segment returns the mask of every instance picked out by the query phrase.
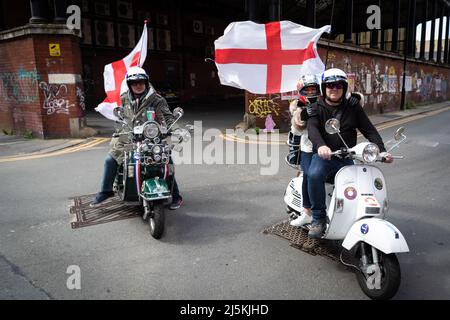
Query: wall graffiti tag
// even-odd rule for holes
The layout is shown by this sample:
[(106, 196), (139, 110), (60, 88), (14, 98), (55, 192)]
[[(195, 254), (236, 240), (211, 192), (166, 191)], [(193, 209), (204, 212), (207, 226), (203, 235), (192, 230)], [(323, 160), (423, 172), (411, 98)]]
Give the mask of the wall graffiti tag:
[(32, 70), (28, 71), (21, 68), (15, 72), (4, 72), (0, 73), (0, 94), (2, 98), (5, 102), (12, 103), (32, 103), (38, 101), (38, 84), (41, 78), (36, 68)]
[(68, 99), (66, 99), (67, 92), (67, 86), (63, 84), (62, 85), (54, 84), (48, 84), (44, 82), (39, 83), (39, 87), (44, 93), (44, 100), (43, 107), (46, 111), (47, 115), (51, 115), (55, 113), (60, 113), (69, 114), (69, 108), (75, 105), (70, 104)]
[[(394, 109), (398, 107), (399, 99), (401, 93), (403, 81), (403, 71), (401, 67), (396, 66), (388, 60), (382, 60), (372, 59), (368, 61), (353, 61), (351, 56), (344, 55), (339, 58), (328, 59), (331, 67), (343, 69), (350, 76), (349, 83), (354, 90), (364, 94), (365, 102), (372, 106), (373, 110), (380, 110), (385, 111)], [(409, 63), (406, 73), (405, 82), (405, 90), (408, 94), (407, 99), (420, 102), (439, 101), (448, 98), (449, 84), (449, 80), (450, 74), (425, 71), (421, 68)]]
[(86, 111), (85, 104), (85, 95), (83, 91), (78, 87), (76, 89), (76, 95), (79, 101), (79, 104), (84, 113), (85, 109)]
[(248, 112), (257, 116), (258, 117), (263, 118), (272, 113), (277, 116), (279, 115), (280, 108), (278, 104), (272, 99), (261, 98), (257, 98), (253, 100), (249, 100)]

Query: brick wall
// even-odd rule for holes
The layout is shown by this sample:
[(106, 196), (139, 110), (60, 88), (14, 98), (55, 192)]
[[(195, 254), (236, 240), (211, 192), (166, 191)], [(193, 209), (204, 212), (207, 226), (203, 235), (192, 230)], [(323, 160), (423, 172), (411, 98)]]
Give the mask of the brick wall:
[[(63, 33), (68, 29), (53, 26), (43, 27), (35, 27), (28, 25), (6, 35), (10, 38), (5, 39), (5, 33), (1, 33), (0, 44), (0, 129), (13, 130), (14, 134), (20, 135), (31, 131), (35, 137), (43, 138), (62, 137), (77, 137), (84, 116), (83, 99), (83, 85), (81, 79), (81, 62), (78, 36)], [(60, 56), (51, 56), (49, 50), (49, 44), (60, 44)]]
[(24, 37), (16, 39), (0, 42), (0, 128), (13, 131), (22, 134), (30, 129), (36, 136), (43, 137), (43, 129), (40, 114), (40, 101), (38, 88), (41, 77), (36, 67), (34, 51), (34, 44), (32, 38), (28, 37)]

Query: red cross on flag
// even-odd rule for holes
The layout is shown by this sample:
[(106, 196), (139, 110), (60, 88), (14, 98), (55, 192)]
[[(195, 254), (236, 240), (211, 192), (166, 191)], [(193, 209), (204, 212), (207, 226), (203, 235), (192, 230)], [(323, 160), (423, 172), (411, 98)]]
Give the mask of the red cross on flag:
[(104, 67), (104, 87), (107, 96), (103, 102), (99, 104), (95, 110), (99, 112), (108, 119), (117, 120), (113, 113), (114, 108), (121, 105), (120, 96), (123, 93), (128, 89), (125, 82), (125, 76), (128, 69), (135, 66), (142, 67), (145, 61), (147, 53), (147, 21), (145, 21), (143, 32), (139, 41), (131, 53), (121, 60), (109, 64)]
[(231, 23), (224, 31), (224, 35), (215, 41), (215, 60), (221, 84), (243, 89), (256, 94), (284, 93), (296, 90), (296, 84), (302, 75), (311, 74), (317, 75), (323, 73), (325, 68), (317, 52), (317, 43), (322, 33), (331, 31), (329, 24), (317, 30), (287, 21), (279, 21), (266, 24), (259, 24), (249, 21)]

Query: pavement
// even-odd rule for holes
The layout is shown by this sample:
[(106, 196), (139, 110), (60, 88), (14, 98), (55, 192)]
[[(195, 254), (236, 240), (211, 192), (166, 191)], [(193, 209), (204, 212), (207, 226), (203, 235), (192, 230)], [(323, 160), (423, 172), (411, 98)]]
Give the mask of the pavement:
[[(90, 146), (104, 141), (111, 136), (114, 131), (114, 122), (105, 118), (95, 111), (87, 112), (87, 125), (97, 131), (97, 136), (84, 139), (30, 139), (18, 136), (6, 135), (0, 131), (0, 161), (25, 156), (43, 155), (71, 148), (76, 149), (85, 145)], [(185, 108), (185, 116), (182, 123), (191, 123), (196, 120), (203, 120), (203, 128), (217, 128), (223, 132), (228, 128), (234, 128), (235, 125), (242, 120), (243, 110), (241, 106), (225, 109), (221, 108), (221, 112), (214, 111), (210, 106), (206, 108), (199, 108), (189, 112), (189, 108)], [(373, 124), (377, 126), (390, 122), (450, 107), (450, 101), (446, 101), (439, 103), (420, 106), (413, 109), (406, 110), (368, 116)], [(252, 133), (252, 130), (247, 130), (246, 135), (247, 139), (251, 140), (253, 139), (257, 140), (262, 137)], [(280, 144), (284, 144), (287, 139), (287, 133), (280, 133), (278, 139)], [(227, 139), (240, 140), (234, 135), (229, 135), (223, 134), (222, 137)], [(273, 139), (268, 138), (267, 140), (274, 142)]]

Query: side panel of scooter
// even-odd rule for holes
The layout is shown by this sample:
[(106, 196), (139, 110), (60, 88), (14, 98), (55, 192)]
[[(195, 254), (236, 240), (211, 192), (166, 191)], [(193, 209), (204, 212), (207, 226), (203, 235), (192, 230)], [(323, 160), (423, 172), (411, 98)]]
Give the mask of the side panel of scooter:
[(289, 206), (291, 208), (299, 213), (303, 211), (302, 190), (303, 177), (299, 176), (292, 179), (289, 183), (287, 187), (285, 192), (284, 199), (285, 204)]
[(330, 203), (328, 210), (328, 216), (331, 222), (325, 238), (330, 239), (344, 239), (354, 222), (366, 216), (383, 218), (383, 206), (387, 195), (386, 190), (386, 186), (383, 174), (377, 167), (368, 165), (351, 165), (343, 168), (336, 174), (335, 183), (334, 199)]
[(375, 218), (366, 218), (355, 222), (349, 231), (342, 244), (343, 247), (349, 250), (359, 242), (365, 242), (383, 252), (386, 254), (394, 253), (409, 252), (409, 248), (404, 237), (398, 229), (392, 224), (386, 220)]
[(127, 162), (126, 163), (126, 167), (122, 170), (124, 170), (124, 184), (123, 199), (121, 200), (128, 201), (138, 201), (139, 197), (137, 191), (135, 176), (136, 176), (135, 169), (136, 162), (133, 156), (133, 152), (129, 152), (126, 158)]

